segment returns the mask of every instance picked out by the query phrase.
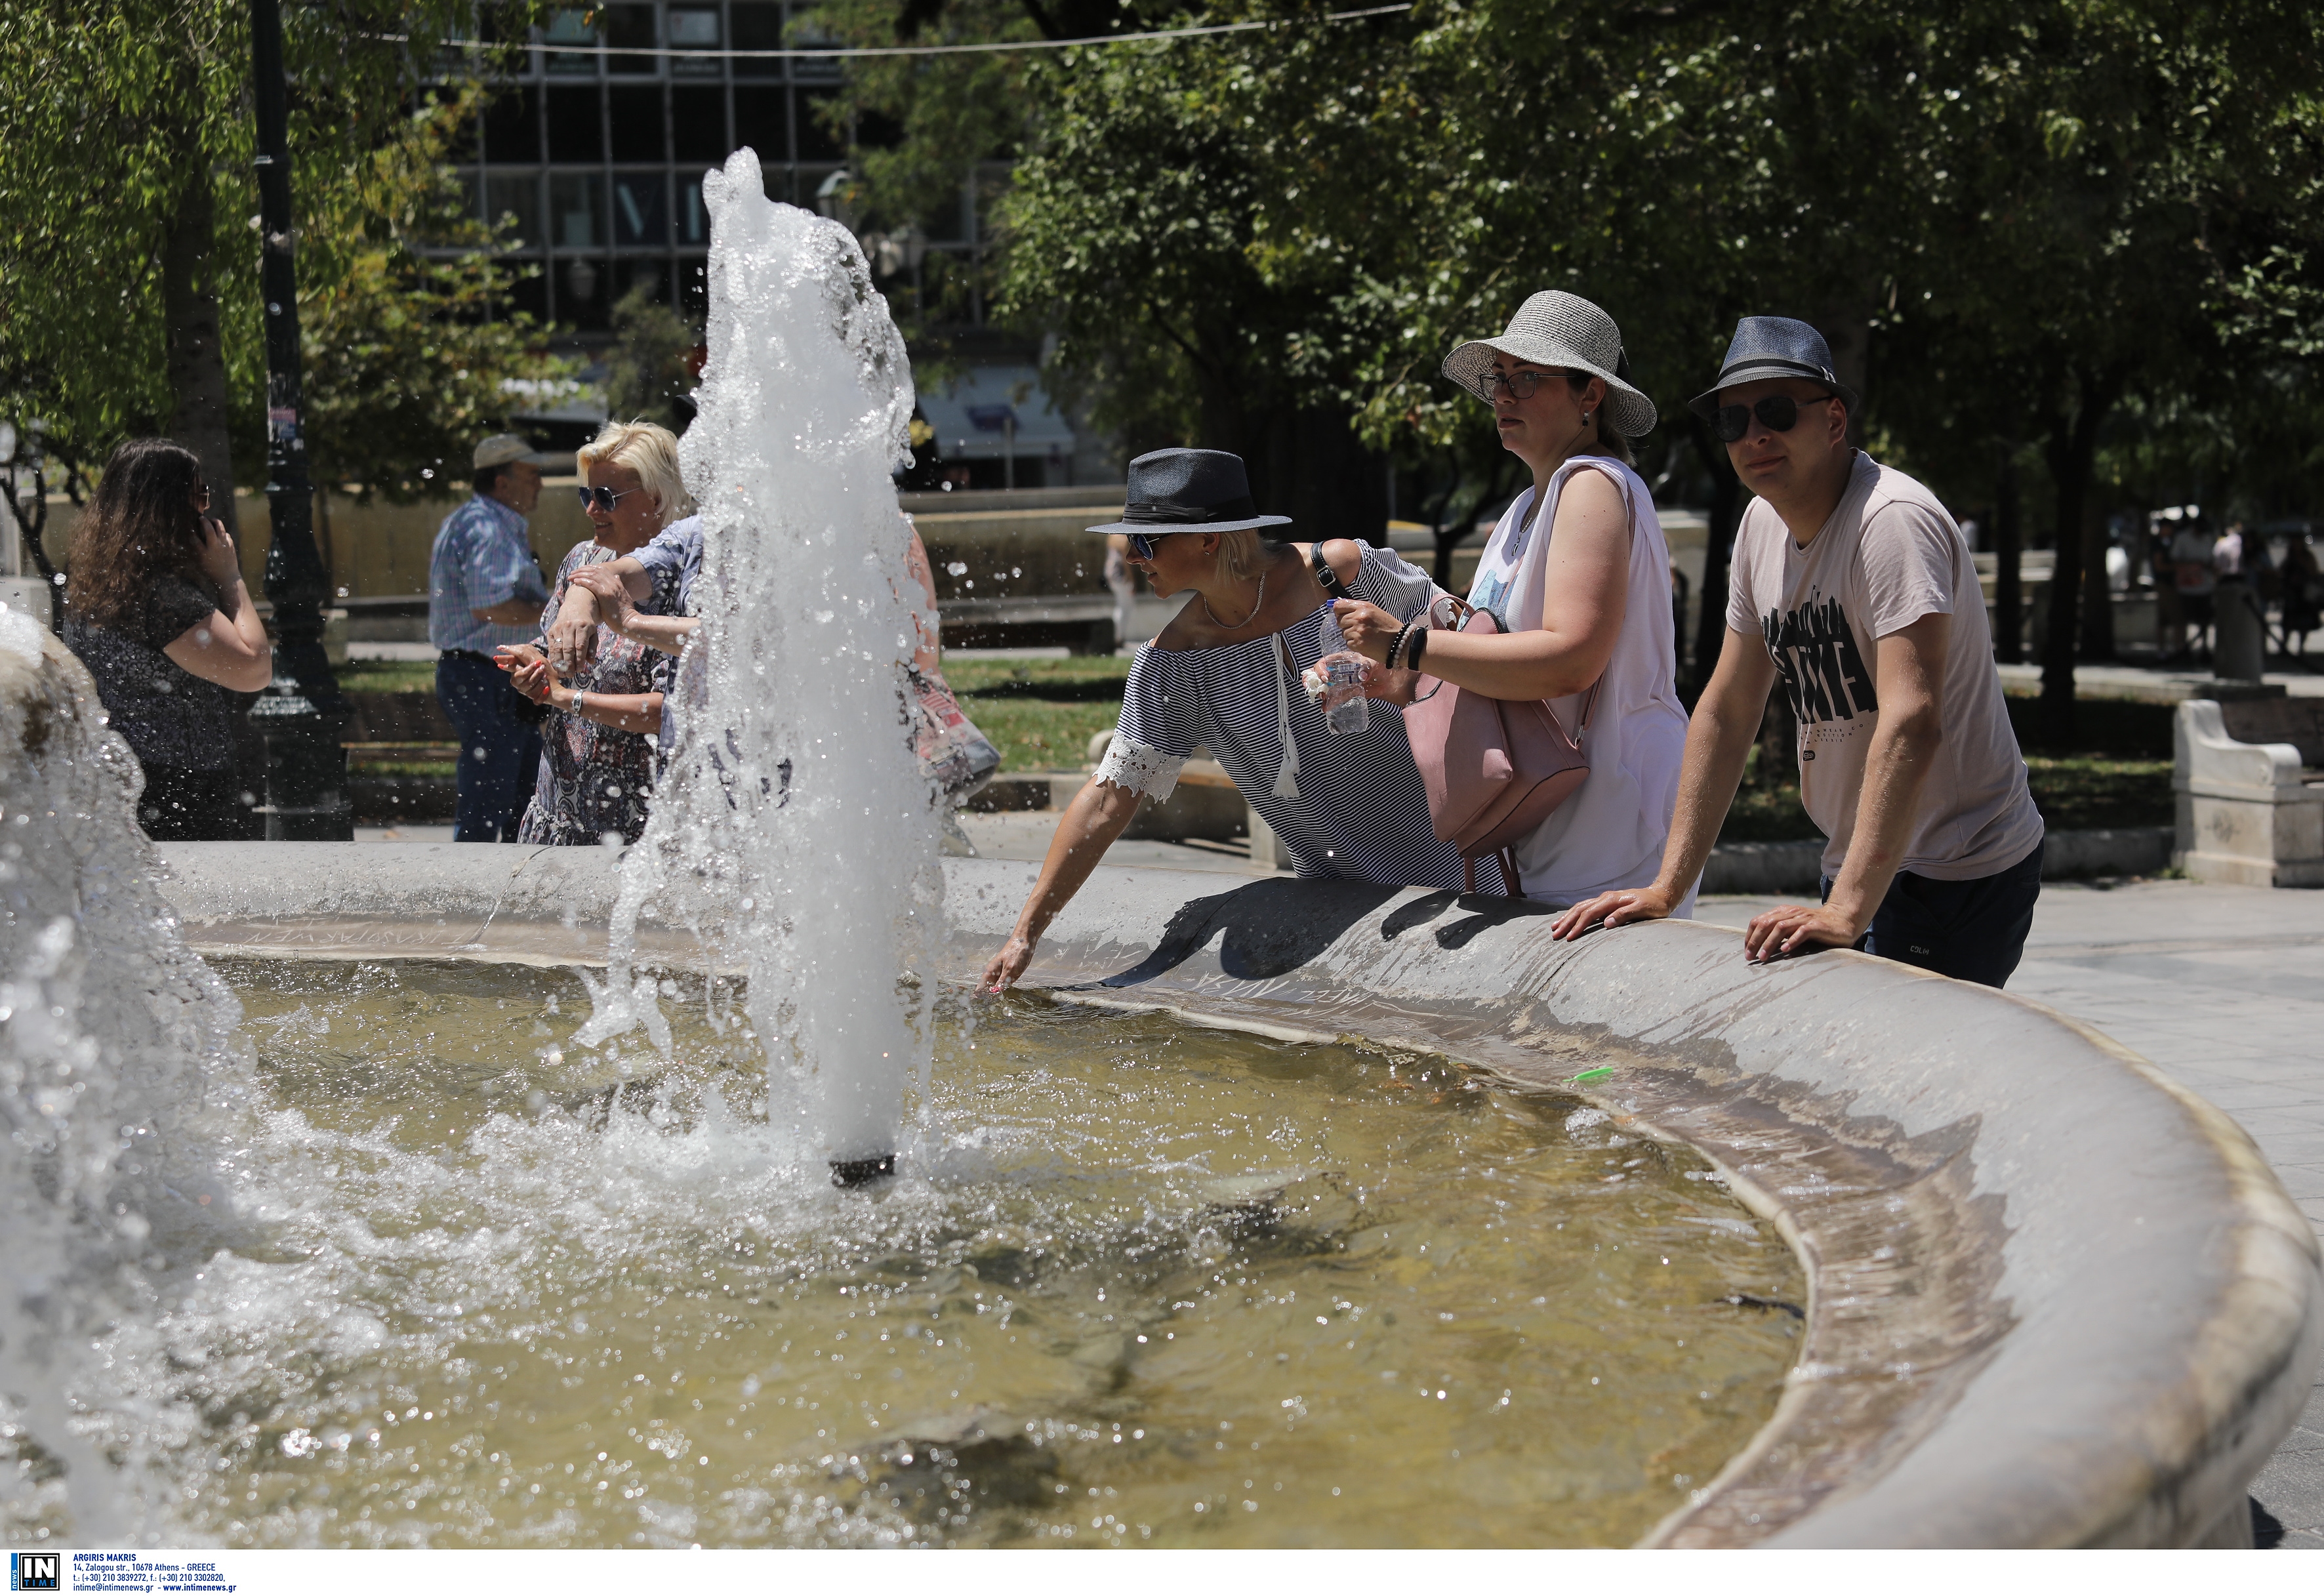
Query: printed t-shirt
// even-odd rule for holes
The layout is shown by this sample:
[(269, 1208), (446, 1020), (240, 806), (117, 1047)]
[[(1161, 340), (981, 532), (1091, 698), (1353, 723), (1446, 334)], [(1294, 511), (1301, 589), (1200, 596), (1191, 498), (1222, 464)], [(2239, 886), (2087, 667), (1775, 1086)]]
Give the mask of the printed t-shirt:
[(1831, 518), (1803, 550), (1769, 504), (1756, 499), (1745, 512), (1733, 556), (1728, 625), (1763, 636), (1797, 721), (1803, 805), (1828, 839), (1823, 872), (1838, 875), (1852, 835), (1877, 718), (1876, 641), (1931, 613), (1952, 615), (1939, 691), (1941, 733), (1900, 868), (1934, 880), (1966, 881), (1997, 873), (2025, 859), (2044, 835), (1993, 662), (1989, 628), (1970, 552), (1950, 517), (1924, 486), (1858, 452), (1847, 489)]

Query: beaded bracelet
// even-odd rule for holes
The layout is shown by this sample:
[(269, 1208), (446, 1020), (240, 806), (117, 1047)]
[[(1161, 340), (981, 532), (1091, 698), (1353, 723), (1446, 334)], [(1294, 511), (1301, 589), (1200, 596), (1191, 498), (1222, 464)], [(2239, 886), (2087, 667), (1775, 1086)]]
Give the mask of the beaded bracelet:
[(1396, 659), (1414, 630), (1411, 623), (1406, 623), (1400, 629), (1386, 652), (1385, 668), (1392, 670), (1397, 669)]

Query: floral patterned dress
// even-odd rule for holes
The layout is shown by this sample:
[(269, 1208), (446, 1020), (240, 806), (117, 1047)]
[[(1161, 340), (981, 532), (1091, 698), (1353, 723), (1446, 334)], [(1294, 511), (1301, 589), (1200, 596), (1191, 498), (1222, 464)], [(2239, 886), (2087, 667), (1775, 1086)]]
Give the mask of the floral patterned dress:
[[(644, 828), (660, 761), (654, 737), (597, 724), (577, 715), (550, 709), (542, 725), (543, 750), (535, 793), (520, 826), (519, 842), (563, 845), (597, 845), (610, 834), (633, 844)], [(567, 684), (588, 694), (627, 695), (668, 692), (673, 657), (600, 626), (595, 660)], [(574, 548), (562, 562), (542, 616), (540, 648), (576, 568), (618, 558), (600, 545), (587, 541)], [(652, 594), (637, 606), (643, 613), (674, 613), (678, 575), (675, 568), (651, 571)]]

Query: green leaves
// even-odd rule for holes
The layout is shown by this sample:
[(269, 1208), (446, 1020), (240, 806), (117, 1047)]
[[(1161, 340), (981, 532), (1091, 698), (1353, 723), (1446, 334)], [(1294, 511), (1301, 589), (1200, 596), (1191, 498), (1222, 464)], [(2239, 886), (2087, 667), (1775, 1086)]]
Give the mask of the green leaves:
[[(0, 14), (0, 412), (46, 419), (55, 452), (90, 465), (124, 435), (169, 429), (194, 376), (172, 373), (166, 348), (170, 317), (160, 265), (173, 231), (207, 210), (211, 226), (185, 254), (195, 288), (216, 295), (217, 339), (203, 343), (198, 360), (221, 370), (236, 455), (254, 467), (263, 449), (263, 362), (257, 288), (249, 10), (245, 0), (11, 0)], [(445, 147), (433, 125), (406, 114), (444, 39), (474, 30), (475, 8), (466, 0), (337, 0), (333, 5), (283, 8), (302, 311), (369, 349), (388, 327), (451, 328), (446, 318), (480, 311), (478, 264), (435, 266), (412, 254), (410, 230), (420, 215), (448, 216), (434, 167)], [(355, 337), (331, 297), (387, 313), (391, 281), (419, 298)], [(332, 404), (331, 357), (310, 331), (310, 403)], [(490, 59), (467, 51), (444, 58), (456, 72), (484, 70)], [(421, 353), (458, 345), (458, 330), (438, 330)], [(519, 21), (531, 6), (490, 6)]]

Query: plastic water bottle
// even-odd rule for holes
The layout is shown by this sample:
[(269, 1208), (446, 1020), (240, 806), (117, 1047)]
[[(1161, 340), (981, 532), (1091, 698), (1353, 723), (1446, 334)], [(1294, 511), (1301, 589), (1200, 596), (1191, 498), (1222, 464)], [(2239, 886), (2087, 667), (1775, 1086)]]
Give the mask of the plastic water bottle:
[(1331, 733), (1350, 735), (1366, 730), (1369, 724), (1369, 701), (1362, 689), (1368, 661), (1359, 655), (1344, 651), (1329, 655), (1320, 662), (1323, 677), (1325, 717)]

